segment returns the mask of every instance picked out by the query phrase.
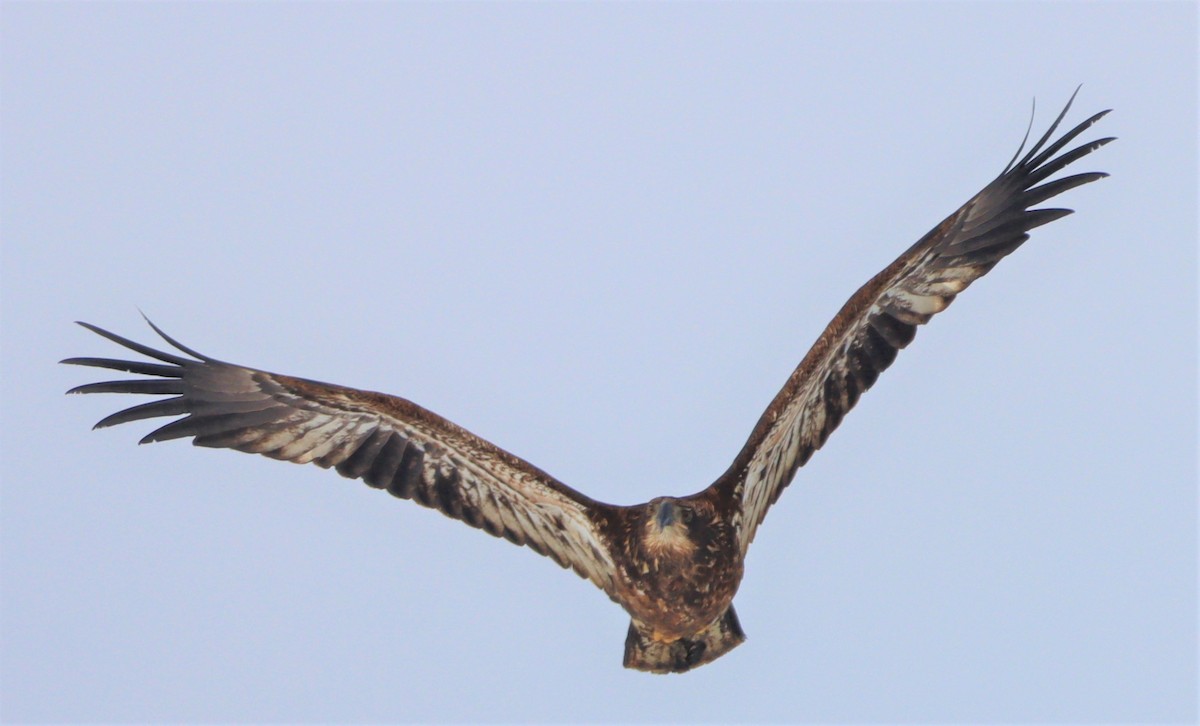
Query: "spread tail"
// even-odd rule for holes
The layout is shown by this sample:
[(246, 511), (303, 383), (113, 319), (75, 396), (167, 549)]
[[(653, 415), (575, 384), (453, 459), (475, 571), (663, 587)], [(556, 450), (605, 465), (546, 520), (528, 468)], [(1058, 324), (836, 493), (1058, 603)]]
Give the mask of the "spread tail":
[(624, 667), (658, 673), (682, 673), (716, 659), (743, 642), (746, 637), (731, 605), (724, 614), (703, 630), (693, 635), (671, 642), (665, 642), (654, 640), (649, 631), (639, 628), (636, 623), (631, 622), (626, 639), (624, 660)]

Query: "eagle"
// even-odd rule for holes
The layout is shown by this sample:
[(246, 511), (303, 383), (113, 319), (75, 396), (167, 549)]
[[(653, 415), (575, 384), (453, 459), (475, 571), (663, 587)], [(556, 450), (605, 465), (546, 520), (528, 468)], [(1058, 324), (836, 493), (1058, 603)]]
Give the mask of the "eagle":
[(1047, 131), (1022, 157), (1033, 121), (1016, 153), (998, 176), (855, 292), (837, 313), (767, 407), (728, 469), (706, 488), (688, 496), (659, 496), (631, 507), (602, 503), (564, 484), (541, 469), (405, 398), (270, 372), (219, 360), (182, 345), (146, 319), (153, 330), (179, 353), (155, 349), (87, 323), (83, 327), (150, 360), (74, 357), (61, 362), (137, 374), (143, 378), (90, 383), (67, 392), (166, 395), (100, 419), (95, 429), (159, 417), (178, 417), (143, 437), (140, 444), (191, 437), (193, 445), (233, 449), (302, 464), (311, 463), (417, 503), (547, 557), (595, 584), (630, 615), (623, 660), (625, 667), (658, 673), (682, 673), (717, 659), (746, 640), (732, 603), (743, 576), (746, 553), (771, 505), (864, 393), (912, 340), (918, 327), (949, 306), (955, 297), (1028, 239), (1030, 230), (1072, 213), (1068, 208), (1032, 208), (1064, 192), (1108, 176), (1100, 171), (1047, 179), (1114, 139), (1107, 137), (1062, 150), (1109, 111), (1098, 112), (1051, 142), (1074, 100), (1074, 94)]

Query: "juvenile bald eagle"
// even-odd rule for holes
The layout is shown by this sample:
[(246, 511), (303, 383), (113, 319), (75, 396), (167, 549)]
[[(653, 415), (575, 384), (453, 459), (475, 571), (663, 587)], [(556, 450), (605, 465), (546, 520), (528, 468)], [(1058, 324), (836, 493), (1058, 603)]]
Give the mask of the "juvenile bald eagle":
[(1098, 171), (1045, 180), (1113, 139), (1104, 137), (1060, 154), (1064, 147), (1108, 112), (1098, 112), (1053, 142), (1049, 141), (1070, 107), (1070, 100), (1044, 136), (1021, 158), (1024, 142), (1001, 174), (850, 297), (770, 403), (729, 468), (713, 484), (688, 497), (661, 496), (634, 506), (606, 505), (568, 487), (540, 469), (403, 398), (272, 373), (216, 360), (178, 343), (150, 323), (156, 332), (184, 355), (157, 350), (82, 322), (87, 329), (158, 362), (73, 357), (62, 362), (150, 376), (146, 378), (81, 385), (69, 393), (127, 393), (171, 396), (122, 410), (96, 423), (97, 428), (156, 417), (183, 416), (142, 437), (141, 443), (193, 437), (193, 445), (226, 448), (330, 468), (540, 553), (592, 581), (631, 615), (624, 653), (624, 666), (654, 672), (683, 672), (718, 658), (746, 638), (731, 603), (742, 578), (745, 554), (767, 512), (802, 466), (921, 326), (947, 307), (961, 291), (1027, 240), (1029, 230), (1069, 214), (1071, 210), (1030, 208), (1063, 192), (1106, 176)]

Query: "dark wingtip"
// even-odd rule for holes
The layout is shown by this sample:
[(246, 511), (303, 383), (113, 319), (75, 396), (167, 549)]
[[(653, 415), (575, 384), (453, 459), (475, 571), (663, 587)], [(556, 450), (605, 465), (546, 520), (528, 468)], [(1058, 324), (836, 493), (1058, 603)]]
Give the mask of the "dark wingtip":
[(167, 334), (161, 329), (139, 308), (139, 312), (145, 321), (158, 335), (175, 348), (202, 361), (212, 361), (213, 359), (198, 352), (182, 344)]
[(1075, 210), (1066, 208), (1046, 208), (1027, 211), (1024, 216), (1024, 225), (1028, 231), (1075, 213)]
[[(103, 329), (95, 325), (81, 321), (76, 321), (77, 324), (100, 336), (120, 345), (152, 358), (179, 366), (183, 366), (197, 362), (180, 356), (152, 348)], [(210, 361), (214, 360), (184, 346), (167, 336), (151, 322), (147, 320), (153, 329), (168, 342), (181, 351), (203, 361)]]
[(1031, 114), (1026, 131), (1022, 140), (1013, 156), (1005, 166), (1001, 174), (1005, 174), (1010, 171), (1014, 164), (1021, 155), (1029, 138), (1036, 115), (1036, 96), (1032, 102)]

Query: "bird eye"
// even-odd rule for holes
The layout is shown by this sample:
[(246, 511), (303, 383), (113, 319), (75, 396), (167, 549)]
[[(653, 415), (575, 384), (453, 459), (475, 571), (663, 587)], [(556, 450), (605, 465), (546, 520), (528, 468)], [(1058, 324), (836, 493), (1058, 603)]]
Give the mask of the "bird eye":
[(686, 508), (681, 508), (681, 520), (685, 523), (689, 523), (693, 520), (694, 514), (693, 510)]

